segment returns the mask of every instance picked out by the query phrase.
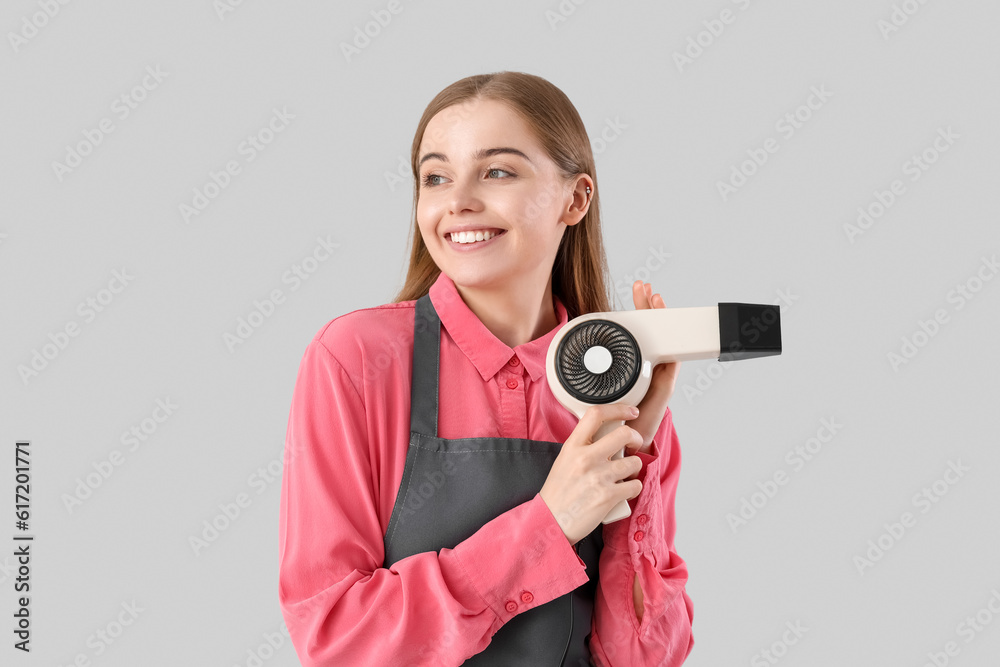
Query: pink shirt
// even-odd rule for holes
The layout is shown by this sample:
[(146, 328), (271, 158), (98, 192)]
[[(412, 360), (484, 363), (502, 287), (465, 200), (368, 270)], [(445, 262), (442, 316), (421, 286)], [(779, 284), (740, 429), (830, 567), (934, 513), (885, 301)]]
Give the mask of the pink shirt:
[[(293, 394), (286, 440), (279, 527), (279, 601), (293, 644), (303, 665), (458, 665), (487, 646), (493, 634), (515, 615), (568, 593), (592, 577), (539, 495), (492, 520), (455, 548), (417, 554), (384, 569), (384, 537), (402, 478), (410, 435), (410, 388), (415, 300), (353, 311), (326, 323), (305, 349)], [(644, 483), (640, 496), (630, 501), (632, 516), (604, 526), (590, 648), (597, 666), (681, 665), (692, 649), (693, 605), (685, 590), (688, 568), (674, 549), (674, 500), (682, 458), (669, 407), (637, 476)], [(439, 438), (504, 437), (565, 442), (579, 420), (556, 400), (546, 384), (545, 357), (551, 339), (567, 321), (566, 307), (554, 296), (559, 325), (544, 336), (511, 349), (494, 336), (465, 304), (451, 279), (442, 272), (429, 293), (441, 322)], [(644, 614), (640, 624), (633, 603), (633, 576), (637, 576), (644, 595)], [(539, 535), (558, 535), (560, 539), (539, 540)]]

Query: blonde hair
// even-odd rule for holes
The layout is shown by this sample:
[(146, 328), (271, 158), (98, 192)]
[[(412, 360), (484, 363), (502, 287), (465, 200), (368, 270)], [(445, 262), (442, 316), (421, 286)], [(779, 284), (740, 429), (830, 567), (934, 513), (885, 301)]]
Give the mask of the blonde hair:
[(595, 185), (588, 211), (578, 224), (566, 227), (552, 269), (552, 290), (566, 307), (569, 319), (586, 313), (612, 311), (613, 289), (602, 237), (596, 169), (588, 135), (579, 114), (567, 96), (557, 87), (543, 78), (520, 72), (504, 72), (476, 75), (459, 80), (442, 90), (427, 106), (418, 124), (411, 149), (411, 164), (414, 180), (413, 216), (410, 232), (410, 260), (405, 282), (393, 302), (414, 300), (426, 295), (441, 272), (428, 251), (418, 227), (416, 213), (420, 190), (418, 151), (428, 123), (438, 112), (450, 106), (478, 99), (487, 99), (501, 102), (523, 117), (564, 178), (568, 180), (579, 174), (589, 174)]

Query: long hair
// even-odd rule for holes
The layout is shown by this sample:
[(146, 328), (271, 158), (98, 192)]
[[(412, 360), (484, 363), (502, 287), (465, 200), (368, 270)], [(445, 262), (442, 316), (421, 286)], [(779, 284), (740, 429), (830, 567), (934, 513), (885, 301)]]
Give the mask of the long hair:
[(427, 124), (442, 109), (471, 100), (486, 99), (502, 102), (521, 116), (533, 130), (542, 147), (567, 181), (579, 174), (589, 174), (595, 185), (589, 209), (580, 222), (564, 231), (552, 268), (552, 291), (566, 307), (569, 319), (591, 312), (612, 311), (613, 289), (604, 248), (600, 218), (596, 168), (588, 135), (578, 112), (564, 92), (544, 78), (520, 72), (503, 71), (464, 78), (443, 89), (427, 106), (418, 124), (411, 148), (411, 166), (414, 179), (413, 212), (410, 234), (410, 263), (405, 281), (393, 303), (417, 299), (426, 294), (441, 272), (428, 251), (419, 230), (416, 214), (420, 190), (418, 152)]

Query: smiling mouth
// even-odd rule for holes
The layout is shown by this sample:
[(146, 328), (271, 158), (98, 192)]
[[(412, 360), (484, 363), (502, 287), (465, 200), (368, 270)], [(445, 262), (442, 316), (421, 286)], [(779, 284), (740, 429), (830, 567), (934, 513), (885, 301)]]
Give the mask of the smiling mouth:
[(446, 235), (452, 242), (460, 244), (473, 244), (479, 242), (487, 241), (493, 238), (504, 234), (507, 230), (485, 230), (487, 231), (464, 232), (459, 232)]

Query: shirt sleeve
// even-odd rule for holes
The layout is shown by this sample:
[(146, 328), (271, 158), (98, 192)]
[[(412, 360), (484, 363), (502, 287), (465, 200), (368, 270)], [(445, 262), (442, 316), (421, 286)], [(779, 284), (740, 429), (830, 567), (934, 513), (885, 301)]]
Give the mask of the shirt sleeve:
[[(644, 482), (639, 496), (628, 501), (632, 510), (630, 517), (603, 526), (604, 546), (599, 563), (600, 584), (597, 591), (591, 631), (591, 647), (594, 663), (600, 667), (651, 666), (676, 667), (682, 665), (693, 648), (694, 641), (692, 633), (693, 605), (685, 590), (688, 574), (686, 564), (674, 550), (675, 522), (674, 502), (681, 461), (679, 443), (669, 407), (653, 440), (650, 454), (635, 454), (643, 460), (643, 469), (636, 477)], [(641, 624), (636, 614), (633, 598), (633, 577), (637, 577), (643, 593), (643, 616)]]
[(568, 541), (540, 495), (496, 517), (454, 548), (414, 554), (384, 569), (384, 537), (378, 516), (378, 493), (395, 495), (397, 488), (379, 488), (373, 466), (363, 397), (339, 361), (317, 336), (308, 346), (301, 362), (293, 394), (286, 438), (279, 524), (279, 603), (292, 641), (302, 665), (457, 665), (486, 648), (495, 632), (516, 615), (568, 593), (588, 580), (585, 564)]

